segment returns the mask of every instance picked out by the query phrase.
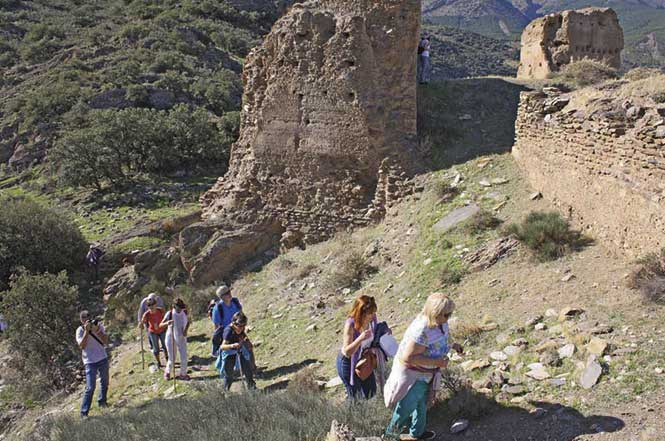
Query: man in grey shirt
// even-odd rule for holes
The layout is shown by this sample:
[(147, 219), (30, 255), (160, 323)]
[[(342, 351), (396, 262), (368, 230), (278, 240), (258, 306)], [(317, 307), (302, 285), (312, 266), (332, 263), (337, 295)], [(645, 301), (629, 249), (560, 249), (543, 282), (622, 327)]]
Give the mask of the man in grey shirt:
[(92, 401), (96, 385), (97, 374), (99, 373), (101, 389), (99, 394), (98, 403), (99, 407), (107, 407), (107, 395), (109, 380), (109, 362), (105, 347), (108, 342), (108, 337), (105, 332), (104, 326), (96, 320), (92, 319), (88, 311), (85, 310), (80, 312), (80, 320), (82, 325), (77, 328), (76, 335), (76, 339), (78, 344), (82, 351), (82, 357), (85, 368), (86, 380), (86, 387), (80, 411), (81, 417), (87, 417)]

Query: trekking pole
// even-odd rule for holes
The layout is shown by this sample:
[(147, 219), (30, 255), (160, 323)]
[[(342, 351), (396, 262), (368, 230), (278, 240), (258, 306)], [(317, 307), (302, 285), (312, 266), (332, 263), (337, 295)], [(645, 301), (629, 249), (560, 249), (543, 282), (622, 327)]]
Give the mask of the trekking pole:
[(175, 322), (171, 325), (172, 327), (171, 331), (172, 331), (171, 337), (172, 349), (171, 357), (172, 355), (173, 359), (172, 361), (171, 359), (172, 365), (173, 384), (174, 390), (174, 394), (177, 393), (177, 385), (175, 371), (176, 371), (175, 360), (175, 349), (176, 351), (175, 342)]
[(141, 351), (142, 365), (142, 369), (145, 370), (145, 366), (144, 347), (144, 326), (142, 322), (141, 325), (141, 338), (140, 343)]

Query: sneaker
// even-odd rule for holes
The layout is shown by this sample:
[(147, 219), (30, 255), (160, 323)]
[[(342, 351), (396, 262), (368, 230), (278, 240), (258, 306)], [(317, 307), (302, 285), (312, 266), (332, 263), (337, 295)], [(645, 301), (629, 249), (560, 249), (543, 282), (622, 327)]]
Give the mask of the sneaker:
[(80, 413), (80, 418), (82, 419), (86, 419), (88, 418), (88, 414), (86, 413)]
[(105, 402), (99, 402), (98, 405), (100, 408), (107, 408), (109, 407), (107, 402), (103, 401)]
[(418, 438), (418, 440), (427, 440), (435, 438), (436, 434), (434, 431), (430, 431), (426, 430)]
[(164, 373), (164, 380), (168, 380), (167, 381), (171, 379), (170, 375), (167, 371), (167, 373)]

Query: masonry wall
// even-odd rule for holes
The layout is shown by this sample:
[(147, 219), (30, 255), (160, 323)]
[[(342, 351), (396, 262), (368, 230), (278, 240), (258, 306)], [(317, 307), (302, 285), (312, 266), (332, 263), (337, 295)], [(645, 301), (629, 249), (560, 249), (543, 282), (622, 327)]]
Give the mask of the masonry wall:
[(589, 117), (582, 111), (567, 108), (568, 98), (559, 96), (554, 97), (532, 92), (522, 92), (516, 124), (516, 142), (513, 153), (518, 163), (524, 170), (533, 186), (554, 202), (580, 226), (598, 241), (630, 256), (639, 256), (665, 247), (665, 123), (661, 117), (665, 110), (662, 106), (651, 108), (623, 107), (624, 116), (615, 112), (597, 112)]

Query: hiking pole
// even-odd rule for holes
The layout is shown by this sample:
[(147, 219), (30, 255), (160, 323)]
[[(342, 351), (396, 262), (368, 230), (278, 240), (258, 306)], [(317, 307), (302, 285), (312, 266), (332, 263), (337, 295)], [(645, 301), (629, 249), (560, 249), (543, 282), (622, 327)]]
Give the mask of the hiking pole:
[(141, 339), (140, 343), (141, 351), (142, 365), (142, 369), (145, 370), (145, 366), (144, 347), (144, 325), (145, 324), (141, 323)]
[(172, 364), (173, 385), (174, 389), (174, 394), (178, 393), (177, 392), (177, 385), (175, 372), (176, 368), (175, 363), (175, 329), (175, 320), (172, 325), (171, 333), (172, 351), (171, 356), (172, 354), (173, 360), (171, 360)]

